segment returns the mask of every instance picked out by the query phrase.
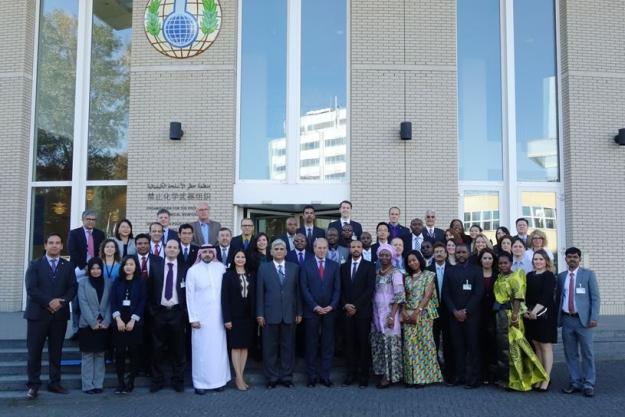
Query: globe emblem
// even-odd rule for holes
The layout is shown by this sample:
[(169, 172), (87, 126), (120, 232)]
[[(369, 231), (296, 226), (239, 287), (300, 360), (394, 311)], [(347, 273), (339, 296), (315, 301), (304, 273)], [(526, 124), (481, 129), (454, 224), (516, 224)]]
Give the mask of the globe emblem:
[(166, 39), (173, 47), (180, 48), (187, 47), (195, 41), (198, 33), (198, 26), (196, 20), (192, 15), (185, 13), (173, 13), (167, 17), (164, 23), (163, 28), (164, 35)]
[(222, 13), (219, 0), (148, 0), (144, 17), (144, 30), (148, 41), (158, 52), (169, 57), (181, 59), (199, 55), (210, 47), (216, 39), (220, 30), (222, 18)]

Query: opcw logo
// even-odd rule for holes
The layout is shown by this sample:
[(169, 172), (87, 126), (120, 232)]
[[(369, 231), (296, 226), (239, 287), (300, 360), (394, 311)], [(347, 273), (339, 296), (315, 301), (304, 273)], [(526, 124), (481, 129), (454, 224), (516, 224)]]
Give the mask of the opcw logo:
[(186, 58), (198, 55), (210, 47), (218, 35), (221, 24), (221, 8), (218, 0), (150, 0), (146, 7), (144, 23), (145, 32), (149, 41), (155, 49), (165, 55), (175, 58)]

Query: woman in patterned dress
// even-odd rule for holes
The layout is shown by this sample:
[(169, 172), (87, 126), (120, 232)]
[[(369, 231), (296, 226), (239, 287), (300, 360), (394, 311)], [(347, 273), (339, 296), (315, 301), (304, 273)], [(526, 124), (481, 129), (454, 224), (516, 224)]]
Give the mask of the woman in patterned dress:
[(390, 244), (384, 243), (379, 246), (377, 252), (380, 268), (376, 275), (375, 289), (373, 299), (373, 314), (372, 329), (370, 337), (371, 341), (373, 372), (380, 377), (377, 388), (386, 388), (402, 379), (403, 374), (402, 367), (402, 344), (399, 314), (400, 305), (404, 302), (404, 290), (402, 274), (392, 264), (392, 257), (395, 250)]
[(438, 383), (442, 382), (442, 376), (437, 359), (436, 347), (433, 336), (433, 322), (438, 316), (438, 301), (435, 289), (436, 273), (425, 269), (425, 260), (419, 251), (413, 250), (408, 253), (405, 260), (407, 274), (404, 281), (405, 297), (405, 303), (402, 307), (401, 318), (404, 339), (403, 348), (404, 381), (407, 387), (423, 388), (426, 384)]

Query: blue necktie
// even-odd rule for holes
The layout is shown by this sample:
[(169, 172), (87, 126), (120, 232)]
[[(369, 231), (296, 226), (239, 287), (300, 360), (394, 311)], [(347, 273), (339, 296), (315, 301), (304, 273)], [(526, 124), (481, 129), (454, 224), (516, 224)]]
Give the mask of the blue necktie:
[(298, 257), (298, 261), (300, 265), (303, 265), (304, 261), (303, 255), (302, 252), (299, 252)]
[(55, 277), (57, 266), (57, 259), (51, 259), (50, 262), (49, 262), (52, 273), (53, 278)]
[(352, 281), (354, 280), (355, 275), (357, 271), (358, 262), (354, 262), (353, 265), (351, 277)]
[(278, 273), (280, 280), (281, 286), (284, 282), (285, 278), (285, 274), (283, 270), (283, 266), (282, 265), (278, 265)]
[(165, 288), (165, 292), (164, 295), (166, 300), (169, 301), (173, 296), (173, 263), (169, 262), (167, 263), (168, 267), (168, 270), (166, 278)]

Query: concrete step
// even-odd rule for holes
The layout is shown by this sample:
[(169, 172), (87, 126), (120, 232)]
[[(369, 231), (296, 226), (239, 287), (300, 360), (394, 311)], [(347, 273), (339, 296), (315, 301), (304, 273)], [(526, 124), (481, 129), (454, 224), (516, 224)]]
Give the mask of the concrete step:
[[(18, 347), (0, 348), (0, 362), (19, 361), (26, 361), (28, 358), (28, 352), (26, 346)], [(81, 356), (80, 349), (76, 346), (64, 346), (63, 349), (62, 360), (80, 360)], [(43, 354), (43, 360), (48, 360), (48, 352), (47, 347), (44, 347)]]

